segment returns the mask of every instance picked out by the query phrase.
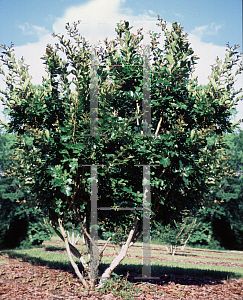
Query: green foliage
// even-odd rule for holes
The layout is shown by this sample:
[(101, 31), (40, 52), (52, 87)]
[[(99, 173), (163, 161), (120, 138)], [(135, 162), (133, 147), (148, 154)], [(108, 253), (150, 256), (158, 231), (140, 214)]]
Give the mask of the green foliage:
[(168, 251), (170, 251), (172, 255), (174, 255), (178, 246), (182, 246), (184, 248), (188, 241), (189, 241), (192, 234), (200, 224), (196, 224), (197, 218), (197, 216), (188, 216), (188, 212), (184, 213), (184, 217), (183, 217), (181, 222), (176, 222), (174, 219), (174, 224), (169, 224), (165, 226), (161, 226), (161, 225), (155, 223), (154, 225), (156, 229), (154, 230), (154, 234), (158, 236), (159, 237), (161, 242), (168, 246), (167, 247)]
[[(70, 34), (76, 43), (75, 47), (58, 36), (60, 46), (55, 50), (48, 46), (44, 58), (50, 78), (43, 79), (42, 85), (38, 90), (32, 88), (27, 71), (21, 61), (19, 70), (15, 63), (12, 48), (4, 50), (5, 59), (13, 67), (4, 100), (9, 109), (11, 120), (8, 130), (19, 132), (18, 158), (20, 163), (18, 170), (25, 179), (25, 185), (30, 187), (30, 191), (37, 193), (39, 199), (45, 199), (41, 206), (49, 209), (50, 218), (54, 218), (68, 210), (69, 206), (68, 202), (74, 196), (81, 213), (89, 202), (89, 167), (81, 167), (88, 164), (105, 165), (98, 168), (99, 176), (99, 203), (113, 206), (141, 204), (142, 199), (135, 196), (138, 190), (141, 194), (142, 170), (134, 165), (139, 164), (161, 164), (153, 171), (152, 184), (152, 196), (154, 200), (152, 210), (156, 210), (156, 220), (167, 223), (176, 218), (181, 210), (186, 207), (194, 207), (208, 189), (213, 185), (221, 170), (220, 166), (215, 170), (211, 170), (210, 165), (215, 165), (221, 161), (222, 143), (219, 135), (217, 144), (211, 149), (205, 148), (207, 136), (212, 132), (231, 130), (229, 109), (236, 103), (235, 92), (230, 93), (230, 82), (225, 89), (221, 88), (222, 84), (232, 80), (232, 76), (224, 73), (230, 62), (236, 65), (236, 50), (229, 48), (225, 62), (220, 68), (220, 62), (214, 67), (207, 90), (197, 89), (197, 80), (190, 77), (196, 58), (179, 25), (175, 23), (171, 32), (166, 31), (165, 23), (161, 19), (159, 24), (167, 37), (163, 52), (157, 47), (151, 48), (155, 59), (151, 74), (151, 91), (152, 131), (159, 128), (157, 136), (137, 135), (141, 128), (141, 121), (138, 127), (132, 112), (136, 110), (136, 100), (142, 108), (142, 82), (138, 83), (141, 89), (131, 97), (130, 91), (139, 77), (139, 67), (135, 72), (133, 66), (125, 68), (119, 67), (106, 70), (102, 67), (98, 67), (98, 84), (104, 84), (99, 93), (99, 119), (103, 121), (98, 130), (106, 137), (90, 136), (83, 136), (89, 133), (89, 101), (91, 90), (89, 86), (90, 79), (90, 54), (87, 42), (81, 40), (75, 30)], [(101, 63), (142, 65), (142, 56), (136, 55), (131, 62), (131, 55), (138, 47), (138, 40), (124, 27), (120, 34), (125, 33), (124, 41), (133, 50), (117, 52), (117, 44), (123, 45), (123, 38), (118, 38), (115, 43), (106, 44), (107, 48)], [(22, 132), (27, 132), (34, 140), (32, 149), (28, 149), (22, 136)], [(61, 59), (58, 55), (58, 50), (66, 54), (66, 60)], [(156, 44), (158, 36), (151, 35), (152, 45)], [(108, 76), (114, 79), (105, 90)], [(222, 74), (215, 85), (216, 72)], [(70, 87), (72, 82), (77, 90), (72, 93)], [(70, 82), (68, 78), (71, 73), (74, 77)], [(129, 91), (126, 89), (131, 80)], [(18, 78), (13, 77), (21, 72)], [(142, 113), (137, 116), (141, 120)], [(79, 182), (79, 188), (74, 187)]]
[(229, 165), (232, 171), (232, 173), (228, 176), (222, 179), (218, 188), (216, 191), (215, 196), (220, 202), (215, 208), (213, 215), (212, 226), (215, 239), (219, 242), (221, 246), (230, 249), (243, 250), (243, 178), (242, 174), (243, 170), (243, 132), (235, 132), (224, 136), (224, 140), (228, 147), (226, 154), (229, 158), (224, 164), (225, 166)]
[(197, 212), (198, 222), (198, 226), (193, 232), (188, 242), (189, 247), (190, 246), (201, 247), (212, 249), (221, 249), (220, 244), (215, 238), (212, 225), (213, 214), (216, 208), (212, 207), (204, 207), (206, 208), (202, 208)]
[(13, 167), (15, 163), (13, 160), (14, 151), (12, 148), (17, 139), (16, 134), (2, 133), (0, 137), (0, 168), (1, 172), (0, 185), (0, 248), (30, 247), (42, 244), (43, 241), (49, 238), (49, 233), (48, 228), (44, 225), (42, 213), (39, 209), (26, 206), (26, 195), (24, 191), (20, 186), (20, 182), (18, 178), (14, 176), (12, 176), (10, 172), (7, 177), (7, 171)]
[[(229, 157), (228, 163), (233, 172), (232, 176), (227, 177), (222, 180), (216, 194), (217, 199), (220, 199), (221, 203), (219, 207), (215, 212), (214, 217), (214, 231), (217, 236), (220, 243), (223, 247), (230, 249), (243, 250), (243, 175), (243, 132), (236, 132), (230, 135), (225, 135), (225, 140), (229, 148), (226, 153)], [(224, 226), (222, 226), (222, 222), (224, 222)]]
[[(100, 221), (99, 228), (103, 237), (106, 241), (110, 236), (111, 238), (110, 242), (113, 244), (118, 245), (121, 247), (125, 242), (130, 231), (133, 223), (133, 215), (124, 213), (124, 211), (119, 211), (115, 209), (109, 213), (111, 216), (112, 212), (116, 219), (112, 222), (112, 226), (110, 225), (110, 221), (108, 218), (104, 218), (101, 222)], [(126, 219), (123, 223), (120, 222), (121, 218), (124, 218), (124, 214)]]
[[(235, 78), (242, 70), (242, 66), (239, 62), (240, 56), (237, 50), (238, 46), (232, 47), (228, 45), (224, 63), (217, 59), (210, 76), (208, 85), (202, 89), (192, 75), (197, 58), (179, 24), (173, 23), (171, 31), (167, 30), (166, 23), (158, 17), (158, 25), (165, 36), (165, 42), (161, 50), (158, 46), (159, 34), (150, 33), (151, 55), (154, 61), (148, 78), (149, 86), (144, 80), (142, 66), (150, 68), (148, 60), (141, 55), (141, 43), (143, 36), (140, 29), (134, 36), (128, 22), (119, 23), (116, 29), (118, 36), (114, 41), (105, 41), (105, 49), (100, 48), (95, 56), (90, 49), (88, 42), (78, 34), (77, 24), (65, 26), (71, 39), (65, 41), (63, 36), (55, 35), (58, 41), (55, 49), (48, 44), (43, 59), (46, 66), (47, 76), (38, 88), (33, 87), (27, 68), (23, 60), (16, 63), (12, 46), (3, 48), (1, 62), (8, 66), (8, 74), (4, 77), (7, 87), (3, 94), (2, 101), (7, 108), (10, 119), (7, 130), (18, 134), (18, 138), (15, 150), (16, 165), (12, 169), (12, 174), (19, 177), (29, 202), (45, 211), (55, 228), (61, 224), (66, 228), (68, 223), (80, 224), (86, 219), (86, 228), (90, 233), (91, 195), (91, 173), (89, 165), (97, 165), (98, 177), (98, 207), (132, 207), (143, 206), (143, 170), (140, 166), (154, 164), (158, 166), (151, 169), (151, 219), (163, 225), (171, 224), (181, 219), (181, 212), (202, 206), (211, 201), (211, 196), (218, 180), (227, 174), (227, 168), (222, 167), (225, 149), (222, 137), (222, 132), (230, 132), (236, 127), (230, 121), (232, 109), (242, 97), (235, 98), (239, 92), (234, 90), (233, 85)], [(116, 222), (130, 226), (135, 217), (140, 219), (136, 232), (142, 231), (142, 211), (137, 211), (127, 214), (101, 210), (98, 215), (99, 224), (104, 220), (106, 228), (112, 228)], [(149, 91), (151, 102), (151, 127), (147, 128), (143, 119), (146, 115), (142, 108), (146, 106), (143, 102), (144, 97)], [(98, 116), (95, 115), (94, 102), (98, 86)], [(215, 134), (216, 142), (209, 147), (207, 138)], [(238, 67), (234, 75), (232, 70), (234, 66)]]
[(125, 300), (134, 299), (134, 294), (136, 294), (142, 291), (133, 284), (128, 281), (127, 278), (123, 278), (123, 275), (118, 275), (114, 273), (112, 273), (113, 277), (105, 282), (103, 286), (100, 290), (100, 294), (111, 293), (116, 297), (120, 297)]
[[(211, 247), (224, 248), (229, 249), (242, 250), (243, 248), (242, 238), (243, 234), (243, 226), (242, 222), (243, 218), (242, 199), (243, 199), (242, 164), (243, 166), (242, 153), (243, 145), (242, 140), (243, 136), (242, 132), (234, 132), (230, 134), (224, 134), (223, 136), (226, 147), (226, 156), (229, 158), (222, 163), (222, 167), (230, 167), (231, 170), (226, 177), (222, 178), (212, 196), (215, 201), (211, 206), (199, 211), (199, 219), (201, 224), (192, 236), (189, 243), (191, 245), (199, 244)], [(209, 144), (213, 144), (215, 140), (213, 136)]]

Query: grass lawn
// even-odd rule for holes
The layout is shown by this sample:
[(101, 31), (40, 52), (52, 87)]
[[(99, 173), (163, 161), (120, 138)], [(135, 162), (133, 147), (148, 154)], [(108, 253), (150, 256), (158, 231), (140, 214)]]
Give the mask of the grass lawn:
[[(103, 288), (95, 293), (95, 298), (93, 291), (85, 291), (80, 281), (75, 274), (69, 261), (64, 244), (57, 236), (53, 236), (51, 240), (45, 241), (41, 247), (22, 250), (10, 250), (0, 251), (0, 298), (7, 299), (44, 300), (57, 299), (102, 299), (105, 294), (114, 297), (108, 299), (125, 300), (136, 300), (145, 299), (149, 300), (160, 299), (163, 294), (163, 299), (177, 300), (182, 299), (200, 299), (215, 300), (220, 295), (222, 299), (240, 299), (243, 287), (243, 252), (237, 251), (223, 251), (191, 248), (187, 248), (183, 251), (178, 250), (174, 256), (168, 253), (163, 245), (151, 244), (151, 276), (158, 279), (146, 281), (139, 279), (142, 275), (143, 254), (142, 243), (137, 243), (130, 248), (126, 257), (114, 271), (118, 275), (128, 275), (127, 279), (115, 276), (108, 280)], [(111, 262), (120, 248), (113, 245), (108, 245), (104, 254), (99, 270), (101, 275)], [(84, 244), (78, 244), (77, 249), (85, 251)], [(97, 245), (101, 248), (105, 241), (99, 240)], [(88, 258), (85, 252), (83, 257)]]
[[(243, 278), (243, 252), (239, 251), (225, 251), (191, 248), (186, 248), (182, 251), (178, 250), (174, 257), (166, 251), (165, 246), (151, 244), (151, 277), (161, 273), (188, 274), (198, 276), (212, 276), (224, 279), (237, 278)], [(64, 244), (57, 236), (53, 236), (52, 239), (43, 243), (42, 247), (22, 250), (5, 250), (0, 253), (31, 262), (35, 264), (40, 264), (55, 268), (71, 269), (72, 268), (68, 258)], [(127, 256), (115, 270), (116, 274), (126, 274), (127, 271), (131, 272), (135, 272), (141, 275), (143, 262), (142, 257), (142, 243), (137, 243), (129, 248)], [(119, 247), (114, 245), (108, 245), (105, 251), (100, 267), (101, 271), (110, 264), (115, 255), (119, 251)], [(85, 246), (82, 244), (78, 244), (77, 249), (85, 251)], [(99, 240), (97, 245), (101, 246), (105, 241)], [(83, 256), (87, 259), (87, 255)], [(76, 263), (79, 260), (75, 259)]]

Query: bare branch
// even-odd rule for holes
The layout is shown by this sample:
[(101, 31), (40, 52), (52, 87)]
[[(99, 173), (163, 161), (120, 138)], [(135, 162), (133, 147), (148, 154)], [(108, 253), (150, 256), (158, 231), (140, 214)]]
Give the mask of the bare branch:
[(111, 238), (112, 237), (109, 237), (105, 244), (99, 253), (99, 262), (100, 262), (103, 256), (103, 252), (104, 252)]
[[(71, 244), (69, 242), (69, 247), (72, 253), (75, 257), (79, 259), (83, 266), (85, 271), (89, 274), (90, 270), (88, 265), (83, 257), (83, 255), (78, 251), (76, 247), (75, 247)], [(50, 221), (52, 227), (56, 233), (60, 238), (64, 243), (65, 241), (63, 235), (58, 231), (55, 225), (56, 224), (54, 224)]]
[(76, 274), (81, 281), (85, 288), (87, 290), (89, 287), (88, 283), (86, 281), (80, 272), (78, 267), (76, 263), (74, 261), (71, 254), (70, 247), (70, 243), (68, 242), (67, 235), (62, 225), (62, 221), (59, 219), (58, 220), (59, 226), (64, 240), (67, 251), (69, 258), (70, 261), (74, 269)]
[(112, 272), (120, 263), (125, 257), (127, 253), (129, 247), (133, 237), (135, 233), (137, 228), (137, 224), (139, 219), (136, 217), (132, 228), (129, 234), (128, 238), (126, 242), (122, 247), (118, 255), (113, 260), (108, 268), (103, 272), (98, 288), (101, 288), (106, 280), (109, 278)]
[(158, 132), (159, 132), (162, 121), (162, 117), (161, 116), (158, 124), (157, 127), (155, 134), (155, 140), (157, 138)]
[[(136, 113), (138, 117), (140, 110), (138, 103), (138, 100), (136, 100), (136, 104), (137, 112)], [(139, 126), (139, 120), (137, 116), (137, 126)]]

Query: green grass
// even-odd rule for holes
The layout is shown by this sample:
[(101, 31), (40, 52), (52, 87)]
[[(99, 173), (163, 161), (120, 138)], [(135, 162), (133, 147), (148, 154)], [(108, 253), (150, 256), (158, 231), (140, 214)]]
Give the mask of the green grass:
[[(243, 252), (237, 251), (222, 251), (205, 249), (205, 254), (202, 249), (190, 248), (187, 247), (184, 251), (178, 251), (174, 257), (167, 252), (164, 245), (155, 244), (151, 243), (151, 256), (162, 260), (151, 260), (151, 276), (162, 276), (168, 274), (195, 276), (202, 278), (208, 276), (220, 279), (243, 278), (243, 267), (228, 267), (217, 265), (210, 265), (210, 261), (230, 262), (230, 257), (233, 262), (243, 264)], [(142, 276), (142, 249), (143, 243), (140, 242), (131, 247), (127, 253), (133, 257), (126, 257), (114, 271), (113, 275), (104, 285), (101, 290), (97, 290), (95, 294), (111, 293), (116, 297), (120, 296), (124, 300), (134, 299), (133, 294), (140, 292), (138, 286), (125, 278), (129, 270), (130, 275), (134, 272), (138, 277)], [(0, 251), (3, 256), (3, 261), (8, 256), (39, 265), (43, 265), (52, 268), (64, 270), (73, 270), (69, 261), (64, 244), (57, 236), (53, 236), (51, 241), (45, 241), (42, 247), (36, 248), (16, 250), (10, 250)], [(108, 245), (104, 254), (113, 254), (111, 257), (104, 256), (99, 269), (102, 273), (110, 264), (115, 255), (113, 255), (120, 248), (113, 245)], [(85, 249), (85, 245), (80, 244), (76, 247), (80, 250)], [(196, 263), (199, 260), (207, 263), (202, 264)], [(104, 244), (104, 241), (98, 240), (99, 244)], [(81, 265), (75, 257), (74, 259), (77, 263)], [(210, 258), (204, 258), (199, 256), (207, 256)], [(117, 275), (126, 275), (121, 277)], [(150, 284), (147, 281), (145, 285)], [(195, 263), (187, 261), (195, 261)], [(82, 271), (82, 266), (79, 270)], [(134, 258), (138, 256), (141, 258)]]
[[(151, 265), (151, 276), (161, 275), (167, 273), (204, 276), (211, 276), (224, 279), (237, 278), (243, 278), (243, 267), (228, 267), (217, 265), (203, 264), (199, 264), (187, 262), (187, 260), (196, 261), (200, 260), (204, 262), (218, 261), (223, 262), (230, 262), (230, 258), (236, 263), (243, 264), (243, 253), (241, 252), (234, 251), (230, 257), (230, 251), (212, 251), (206, 250), (205, 256), (210, 256), (210, 258), (198, 258), (198, 256), (202, 255), (202, 248), (198, 254), (198, 250), (194, 248), (186, 248), (183, 252), (180, 251), (173, 257), (166, 252), (165, 247), (154, 244), (150, 247), (160, 248), (160, 251), (151, 250), (152, 257), (165, 258), (170, 259), (169, 261), (163, 260), (152, 260)], [(54, 236), (51, 241), (46, 241), (43, 246), (39, 248), (35, 248), (19, 250), (9, 250), (1, 251), (0, 254), (20, 259), (24, 261), (28, 261), (34, 264), (38, 264), (45, 265), (52, 268), (68, 269), (72, 268), (65, 250), (64, 244), (58, 237)], [(114, 271), (118, 274), (125, 274), (128, 272), (137, 272), (141, 274), (142, 270), (142, 259), (131, 257), (133, 258), (126, 257)], [(130, 248), (128, 254), (135, 256), (136, 255), (142, 256), (142, 243), (137, 243)], [(101, 271), (105, 269), (110, 263), (114, 257), (108, 257), (104, 256), (100, 268)], [(109, 245), (105, 253), (114, 253), (115, 250), (113, 246)], [(78, 249), (84, 249), (84, 245), (78, 245)], [(235, 258), (242, 259), (237, 261), (234, 261)], [(63, 254), (57, 251), (64, 250)], [(192, 255), (195, 257), (187, 257), (187, 255)], [(104, 241), (99, 241), (99, 243), (104, 243)], [(76, 258), (75, 262), (79, 262)]]

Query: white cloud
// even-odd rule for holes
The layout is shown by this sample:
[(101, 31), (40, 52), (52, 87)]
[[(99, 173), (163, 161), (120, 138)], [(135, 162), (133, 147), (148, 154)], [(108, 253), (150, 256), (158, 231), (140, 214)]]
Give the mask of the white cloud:
[(34, 43), (29, 43), (26, 45), (15, 47), (15, 54), (17, 59), (24, 58), (25, 62), (29, 67), (29, 73), (32, 77), (32, 83), (35, 84), (41, 84), (42, 79), (43, 78), (41, 77), (46, 75), (45, 70), (45, 66), (43, 63), (44, 61), (40, 58), (45, 55), (46, 49), (46, 45), (49, 44), (55, 45), (55, 41), (51, 34), (46, 34), (40, 38), (38, 42)]
[[(53, 37), (49, 34), (46, 35), (41, 37), (38, 42), (34, 43), (29, 43), (26, 45), (15, 47), (14, 46), (16, 62), (17, 61), (23, 57), (25, 61), (25, 62), (29, 67), (29, 73), (32, 77), (31, 83), (35, 84), (41, 84), (42, 80), (42, 76), (46, 76), (45, 68), (44, 67), (43, 60), (39, 59), (45, 54), (46, 44), (50, 43), (54, 45)], [(2, 114), (3, 108), (3, 106), (1, 102), (0, 105), (0, 120), (2, 120), (7, 121), (5, 116)], [(3, 82), (3, 78), (1, 75), (0, 80), (0, 90), (4, 90), (5, 86), (5, 83)], [(3, 69), (6, 71), (6, 68)]]
[(45, 21), (47, 21), (50, 22), (48, 21), (53, 22), (57, 20), (57, 17), (54, 16), (50, 14), (48, 15), (47, 15), (45, 19), (47, 20)]
[(148, 10), (148, 13), (151, 15), (155, 15), (156, 17), (156, 13), (154, 11), (150, 10)]
[[(224, 62), (226, 51), (226, 46), (221, 46), (215, 45), (211, 43), (202, 42), (200, 36), (195, 35), (193, 32), (188, 34), (188, 39), (194, 52), (200, 59), (196, 61), (197, 63), (194, 75), (198, 77), (199, 84), (206, 85), (209, 81), (208, 77), (211, 73), (211, 66), (215, 64), (217, 56)], [(235, 121), (243, 118), (243, 99), (236, 107), (238, 113), (235, 118)], [(243, 74), (237, 75), (237, 79), (234, 85), (234, 89), (238, 90), (243, 87)], [(243, 128), (243, 124), (241, 124), (242, 130)]]
[(195, 55), (197, 55), (200, 59), (195, 62), (197, 62), (195, 74), (198, 78), (199, 83), (204, 85), (208, 83), (208, 77), (211, 73), (211, 65), (215, 64), (216, 58), (219, 57), (219, 59), (224, 59), (226, 47), (225, 46), (221, 46), (215, 45), (211, 43), (202, 42), (200, 36), (196, 35), (192, 32), (193, 33), (189, 33), (188, 38)]
[(185, 17), (179, 13), (175, 12), (173, 12), (175, 16), (182, 18)]
[(19, 24), (18, 27), (22, 30), (22, 34), (25, 35), (34, 35), (40, 38), (45, 35), (49, 33), (49, 31), (44, 28), (46, 27), (42, 27), (30, 24), (27, 22), (23, 23), (25, 24)]
[[(75, 21), (82, 20), (82, 23), (79, 27), (80, 34), (87, 40), (96, 41), (97, 39), (104, 40), (106, 36), (110, 39), (114, 39), (116, 35), (115, 29), (116, 25), (120, 20), (137, 21), (145, 20), (150, 21), (154, 20), (154, 28), (158, 18), (152, 17), (146, 13), (134, 16), (131, 9), (122, 8), (122, 4), (125, 3), (125, 0), (94, 0), (82, 5), (70, 7), (66, 10), (61, 18), (55, 18), (53, 28), (56, 33), (64, 34), (66, 33), (65, 26), (68, 21), (71, 25)], [(46, 76), (45, 69), (43, 62), (40, 58), (45, 54), (46, 45), (50, 44), (54, 45), (57, 40), (52, 37), (51, 34), (46, 31), (44, 27), (40, 27), (26, 23), (19, 25), (24, 35), (38, 35), (39, 41), (35, 43), (29, 43), (25, 45), (15, 47), (15, 56), (17, 60), (24, 56), (25, 64), (29, 65), (29, 72), (32, 77), (32, 84), (41, 84), (42, 76)], [(5, 86), (1, 76), (0, 79), (0, 89), (4, 89)], [(92, 36), (91, 31), (97, 28), (96, 38)], [(5, 120), (1, 112), (3, 110), (0, 103), (0, 119)], [(107, 24), (100, 24), (95, 28), (97, 21), (104, 22)], [(135, 24), (137, 28), (142, 27), (142, 23)], [(88, 24), (82, 24), (86, 22)]]
[[(90, 41), (92, 37), (91, 33), (93, 29), (97, 29), (96, 37), (102, 41), (104, 40), (106, 36), (110, 39), (116, 38), (115, 26), (122, 20), (126, 20), (131, 21), (130, 24), (134, 25), (132, 21), (141, 21), (141, 20), (154, 21), (154, 28), (158, 18), (153, 17), (153, 18), (146, 13), (138, 15), (128, 14), (128, 10), (121, 7), (121, 4), (125, 2), (124, 0), (94, 0), (87, 3), (77, 6), (70, 7), (66, 10), (61, 18), (57, 18), (53, 25), (54, 33), (66, 34), (65, 26), (68, 21), (71, 25), (75, 21), (82, 20), (79, 29), (80, 34), (87, 40)], [(35, 34), (39, 36), (39, 41), (35, 43), (29, 43), (25, 45), (14, 47), (16, 59), (20, 59), (23, 55), (25, 61), (29, 66), (29, 71), (33, 79), (33, 84), (40, 84), (42, 78), (45, 74), (43, 62), (40, 58), (45, 54), (46, 45), (50, 44), (54, 45), (57, 40), (53, 38), (51, 34), (46, 31), (44, 27), (40, 27), (26, 23), (25, 24), (19, 25), (25, 35), (29, 34), (30, 35)], [(142, 23), (136, 23), (135, 28), (142, 27)], [(103, 22), (106, 24), (98, 24), (96, 28), (97, 21)]]
[[(82, 21), (78, 28), (81, 35), (87, 40), (92, 42), (100, 40), (103, 41), (106, 36), (110, 39), (114, 39), (116, 36), (115, 28), (117, 23), (121, 20), (125, 20), (129, 21), (130, 25), (135, 27), (131, 30), (135, 33), (137, 28), (145, 27), (146, 31), (150, 29), (156, 32), (161, 32), (160, 28), (155, 24), (158, 22), (157, 17), (153, 11), (149, 10), (136, 16), (131, 9), (124, 7), (125, 0), (93, 0), (84, 4), (70, 7), (66, 10), (61, 18), (56, 18), (53, 25), (53, 30), (57, 33), (66, 34), (65, 25), (68, 21), (71, 25), (75, 21), (81, 20)], [(217, 56), (221, 59), (224, 59), (225, 51), (226, 47), (218, 46), (211, 43), (206, 43), (201, 41), (202, 37), (207, 34), (216, 35), (221, 26), (213, 23), (210, 25), (206, 25), (202, 27), (197, 27), (189, 34), (188, 38), (195, 53), (201, 59), (197, 61), (195, 74), (198, 78), (200, 84), (207, 84), (211, 69), (210, 65), (214, 64)], [(45, 48), (48, 43), (54, 44), (57, 40), (47, 33), (44, 28), (30, 25), (23, 25), (23, 29), (27, 35), (35, 32), (38, 36), (40, 40), (36, 43), (29, 43), (23, 46), (15, 47), (16, 57), (19, 60), (23, 55), (26, 63), (30, 66), (29, 71), (33, 78), (32, 84), (41, 84), (41, 80), (45, 73), (43, 62), (40, 58), (45, 54)], [(236, 85), (238, 89), (243, 81), (241, 76)], [(243, 117), (243, 102), (240, 108), (240, 110)], [(96, 35), (92, 35), (92, 30), (96, 30)], [(167, 23), (169, 29), (171, 24)], [(0, 78), (0, 89), (2, 84)], [(98, 24), (97, 21), (102, 22)], [(143, 23), (141, 21), (148, 21)]]
[(206, 35), (214, 35), (214, 36), (218, 34), (219, 29), (222, 28), (222, 25), (218, 25), (213, 22), (209, 25), (206, 25), (198, 27), (196, 26), (195, 28), (191, 33), (201, 38)]
[[(53, 29), (55, 32), (65, 34), (64, 30), (65, 24), (69, 22), (71, 24), (81, 19), (81, 23), (79, 26), (80, 34), (92, 43), (99, 38), (102, 42), (107, 36), (109, 40), (116, 37), (115, 27), (120, 20), (124, 20), (129, 21), (132, 26), (134, 21), (154, 21), (154, 25), (157, 21), (157, 17), (155, 15), (151, 18), (150, 14), (154, 14), (154, 12), (150, 10), (142, 14), (134, 15), (132, 9), (123, 6), (124, 0), (93, 0), (78, 6), (71, 7), (67, 9), (62, 17), (57, 19), (53, 26)], [(136, 28), (141, 27), (142, 23), (136, 24)], [(97, 32), (96, 33), (96, 37), (90, 33), (93, 31)], [(100, 22), (98, 26), (96, 22)]]

